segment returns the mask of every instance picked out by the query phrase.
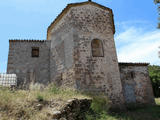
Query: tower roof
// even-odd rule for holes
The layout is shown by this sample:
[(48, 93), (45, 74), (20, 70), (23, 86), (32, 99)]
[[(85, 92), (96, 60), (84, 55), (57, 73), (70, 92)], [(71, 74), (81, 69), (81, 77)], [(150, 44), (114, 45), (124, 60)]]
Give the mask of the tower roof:
[(108, 10), (112, 16), (111, 15), (112, 19), (113, 33), (115, 33), (115, 28), (113, 14), (112, 9), (109, 8), (99, 4), (91, 1), (92, 0), (88, 0), (87, 2), (76, 3), (72, 3), (67, 5), (66, 8), (65, 7), (62, 11), (56, 18), (49, 26), (47, 30), (47, 39), (48, 41), (48, 36), (51, 31), (54, 27), (63, 17), (70, 9), (70, 8), (78, 6), (80, 6), (88, 4), (98, 7), (105, 10)]

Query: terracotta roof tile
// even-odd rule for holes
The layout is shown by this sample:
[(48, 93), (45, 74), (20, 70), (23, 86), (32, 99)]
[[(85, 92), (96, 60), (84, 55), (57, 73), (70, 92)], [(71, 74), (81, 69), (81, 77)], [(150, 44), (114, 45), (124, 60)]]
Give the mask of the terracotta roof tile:
[(148, 63), (133, 63), (131, 62), (127, 63), (123, 62), (119, 62), (119, 65), (130, 66), (148, 66), (150, 64)]
[(31, 39), (33, 40), (26, 39), (20, 40), (16, 39), (12, 39), (8, 41), (11, 42), (46, 42), (46, 40), (35, 40)]

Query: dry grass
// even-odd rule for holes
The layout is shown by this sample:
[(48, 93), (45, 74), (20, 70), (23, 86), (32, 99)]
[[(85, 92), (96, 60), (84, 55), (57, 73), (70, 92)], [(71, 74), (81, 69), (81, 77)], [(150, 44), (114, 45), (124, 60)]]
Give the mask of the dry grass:
[[(0, 120), (16, 120), (20, 118), (22, 119), (20, 120), (46, 120), (50, 119), (51, 115), (51, 109), (50, 105), (53, 103), (54, 103), (53, 108), (58, 110), (59, 109), (63, 106), (66, 101), (73, 98), (88, 98), (88, 97), (76, 91), (69, 89), (62, 89), (58, 88), (53, 85), (50, 86), (46, 88), (40, 89), (35, 88), (29, 91), (22, 90), (10, 91), (9, 89), (2, 87), (0, 89)], [(42, 105), (42, 109), (41, 107)]]
[[(63, 107), (63, 106), (66, 102), (67, 101), (73, 98), (92, 98), (92, 96), (90, 97), (87, 95), (81, 94), (81, 93), (71, 89), (62, 89), (55, 87), (57, 86), (52, 85), (46, 88), (42, 87), (43, 86), (35, 85), (37, 86), (32, 85), (31, 87), (32, 87), (30, 91), (21, 90), (11, 91), (10, 90), (6, 88), (0, 87), (0, 120), (50, 120), (52, 115), (52, 111), (54, 110), (58, 110)], [(108, 113), (108, 110), (106, 109), (107, 105), (107, 102), (103, 99), (98, 98), (98, 99), (93, 100), (93, 102), (91, 106), (92, 110), (98, 115), (93, 114), (87, 115), (87, 120), (139, 120), (160, 120), (160, 98), (155, 99), (157, 105), (153, 106), (148, 106), (141, 108), (137, 108), (120, 113)], [(106, 106), (105, 108), (103, 107)]]
[(160, 105), (160, 98), (156, 98), (155, 101), (157, 105)]

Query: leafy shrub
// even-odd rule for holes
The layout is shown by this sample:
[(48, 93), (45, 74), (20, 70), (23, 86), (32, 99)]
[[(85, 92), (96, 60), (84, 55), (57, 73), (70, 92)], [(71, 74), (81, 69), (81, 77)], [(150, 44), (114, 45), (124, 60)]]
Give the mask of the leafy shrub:
[(95, 111), (96, 113), (100, 113), (104, 111), (108, 111), (109, 107), (109, 103), (108, 105), (109, 101), (108, 98), (105, 96), (94, 96), (93, 99), (91, 106), (91, 109)]
[(86, 115), (86, 119), (89, 120), (106, 120), (107, 118), (107, 113), (110, 107), (109, 105), (109, 101), (108, 98), (104, 95), (100, 95), (98, 96), (92, 96), (92, 102), (91, 106), (90, 110), (91, 109)]
[(160, 66), (151, 65), (153, 66), (149, 66), (149, 74), (153, 88), (154, 96), (156, 97), (160, 97)]

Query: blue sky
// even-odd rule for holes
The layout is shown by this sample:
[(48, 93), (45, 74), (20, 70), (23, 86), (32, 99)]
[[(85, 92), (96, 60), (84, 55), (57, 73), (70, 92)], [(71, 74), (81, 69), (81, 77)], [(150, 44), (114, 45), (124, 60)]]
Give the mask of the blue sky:
[[(160, 30), (156, 30), (157, 24), (157, 10), (156, 6), (153, 2), (153, 0), (97, 0), (93, 0), (93, 1), (108, 7), (112, 9), (114, 13), (115, 24), (116, 28), (115, 40), (117, 51), (118, 56), (118, 60), (122, 62), (148, 62), (156, 65), (160, 65), (160, 60), (158, 57), (158, 46), (160, 46)], [(50, 24), (68, 3), (83, 2), (85, 0), (4, 0), (0, 2), (0, 62), (0, 72), (5, 72), (7, 65), (8, 50), (9, 44), (9, 39), (46, 39), (46, 34), (47, 28)]]

